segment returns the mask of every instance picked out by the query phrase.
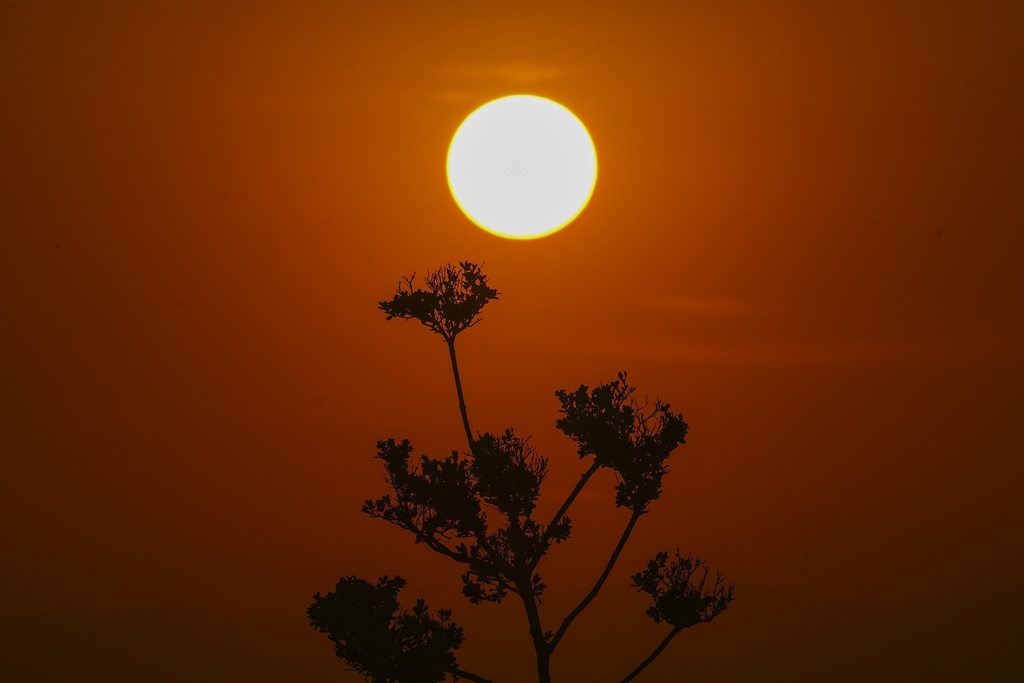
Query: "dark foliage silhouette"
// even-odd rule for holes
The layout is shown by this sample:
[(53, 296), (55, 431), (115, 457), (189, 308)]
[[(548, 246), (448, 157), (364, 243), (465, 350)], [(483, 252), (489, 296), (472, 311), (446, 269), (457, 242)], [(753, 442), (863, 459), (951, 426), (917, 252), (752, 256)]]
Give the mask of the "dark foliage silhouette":
[[(377, 458), (381, 460), (390, 493), (364, 502), (362, 512), (408, 531), (416, 541), (462, 565), (462, 592), (471, 603), (501, 602), (512, 594), (523, 604), (536, 657), (539, 683), (551, 683), (550, 659), (572, 623), (598, 595), (640, 518), (660, 496), (670, 454), (685, 441), (688, 425), (667, 403), (639, 401), (624, 372), (608, 383), (555, 392), (561, 405), (555, 425), (577, 445), (578, 456), (589, 465), (549, 522), (534, 518), (549, 461), (510, 428), (499, 434), (472, 432), (454, 347), (457, 335), (478, 323), (483, 306), (499, 296), (477, 264), (465, 262), (431, 271), (425, 279), (426, 290), (415, 288), (415, 276), (403, 279), (392, 299), (379, 305), (389, 318), (415, 319), (442, 338), (448, 348), (468, 449), (439, 459), (415, 455), (409, 440), (388, 439), (377, 442)], [(491, 680), (460, 669), (454, 653), (462, 643), (463, 633), (444, 608), (433, 617), (422, 599), (410, 612), (401, 611), (397, 596), (405, 580), (384, 576), (374, 584), (355, 577), (342, 578), (332, 593), (316, 596), (308, 611), (311, 624), (334, 642), (337, 656), (374, 683), (414, 683), (464, 679), (484, 683)], [(539, 607), (547, 586), (537, 568), (552, 546), (569, 540), (573, 526), (567, 511), (597, 471), (606, 467), (615, 474), (615, 506), (630, 511), (627, 523), (595, 584), (555, 630), (544, 630)], [(644, 661), (621, 680), (625, 683), (640, 674), (681, 630), (716, 618), (733, 599), (733, 590), (717, 572), (712, 582), (704, 561), (677, 553), (670, 563), (668, 553), (658, 553), (643, 570), (632, 576), (632, 586), (652, 597), (647, 613), (656, 623), (665, 622), (673, 628)]]
[(447, 673), (457, 670), (453, 651), (460, 646), (463, 638), (462, 629), (450, 622), (450, 611), (439, 609), (437, 618), (431, 616), (424, 601), (418, 599), (412, 613), (400, 610), (397, 595), (406, 582), (399, 577), (390, 578), (385, 576), (373, 584), (355, 577), (341, 578), (333, 592), (325, 596), (316, 595), (308, 613), (313, 625), (335, 643), (336, 655), (351, 664), (354, 669), (376, 681), (391, 683), (434, 683), (444, 680)]

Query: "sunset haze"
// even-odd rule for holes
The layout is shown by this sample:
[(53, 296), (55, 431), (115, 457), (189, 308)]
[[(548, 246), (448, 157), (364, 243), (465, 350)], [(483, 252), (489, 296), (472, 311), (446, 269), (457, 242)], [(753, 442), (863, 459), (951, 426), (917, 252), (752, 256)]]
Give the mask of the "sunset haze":
[[(659, 550), (698, 554), (736, 584), (736, 601), (713, 623), (682, 632), (638, 681), (1006, 681), (1024, 679), (1020, 615), (1024, 607), (1024, 47), (1024, 5), (1010, 1), (690, 2), (81, 2), (0, 0), (0, 314), (0, 464), (0, 678), (12, 681), (360, 681), (310, 626), (305, 608), (343, 576), (407, 578), (402, 600), (449, 608), (466, 633), (459, 663), (500, 683), (536, 676), (521, 604), (471, 606), (460, 593), (459, 567), (359, 508), (387, 491), (374, 443), (393, 436), (436, 458), (466, 447), (446, 347), (421, 327), (378, 311), (403, 277), (463, 260), (480, 263), (501, 295), (457, 344), (473, 429), (526, 435), (551, 464), (540, 507), (547, 519), (586, 467), (556, 427), (556, 390), (597, 385), (626, 370), (643, 395), (668, 401), (689, 423), (688, 441), (671, 456), (662, 496), (643, 517), (601, 595), (574, 625), (551, 664), (558, 683), (621, 680), (664, 637), (628, 578)], [(473, 225), (451, 197), (444, 163), (454, 132), (471, 111), (498, 97), (526, 93), (555, 100), (580, 117), (594, 143), (601, 171), (588, 207), (562, 231), (536, 240), (504, 240)], [(545, 626), (558, 623), (595, 581), (629, 514), (614, 507), (613, 477), (601, 473), (573, 506), (574, 536), (543, 561)]]

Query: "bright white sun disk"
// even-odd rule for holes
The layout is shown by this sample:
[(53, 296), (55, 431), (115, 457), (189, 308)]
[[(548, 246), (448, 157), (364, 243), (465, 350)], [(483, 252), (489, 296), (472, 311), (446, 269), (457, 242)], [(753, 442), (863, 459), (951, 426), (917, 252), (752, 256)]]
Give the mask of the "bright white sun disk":
[(449, 149), (447, 167), (449, 185), (459, 208), (477, 225), (497, 235), (517, 239), (529, 239), (551, 234), (574, 220), (588, 203), (596, 181), (597, 163), (594, 145), (585, 127), (568, 109), (548, 99), (526, 95), (518, 95), (493, 100), (470, 114), (456, 132)]

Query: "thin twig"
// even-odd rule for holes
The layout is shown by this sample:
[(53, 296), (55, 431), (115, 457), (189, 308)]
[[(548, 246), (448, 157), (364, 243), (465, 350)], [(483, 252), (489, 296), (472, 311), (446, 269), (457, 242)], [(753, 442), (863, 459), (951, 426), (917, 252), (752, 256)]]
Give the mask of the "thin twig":
[(553, 651), (573, 621), (590, 603), (598, 594), (609, 575), (634, 528), (642, 512), (633, 512), (601, 575), (591, 590), (576, 607), (563, 621), (550, 643), (550, 647)]
[[(595, 462), (591, 466), (581, 477), (572, 491), (552, 518), (540, 540), (539, 547), (543, 550), (544, 546), (551, 540), (551, 529), (555, 527), (566, 514), (574, 501), (594, 474), (600, 467), (595, 458)], [(529, 568), (531, 572), (535, 569), (540, 560), (543, 555), (539, 554), (530, 564)]]
[(665, 638), (639, 666), (635, 669), (625, 678), (620, 683), (628, 683), (638, 675), (663, 651), (670, 641), (683, 628), (679, 627), (675, 627)]
[(491, 680), (456, 668), (454, 668), (448, 672), (460, 679), (464, 679), (472, 681), (475, 683), (494, 683)]

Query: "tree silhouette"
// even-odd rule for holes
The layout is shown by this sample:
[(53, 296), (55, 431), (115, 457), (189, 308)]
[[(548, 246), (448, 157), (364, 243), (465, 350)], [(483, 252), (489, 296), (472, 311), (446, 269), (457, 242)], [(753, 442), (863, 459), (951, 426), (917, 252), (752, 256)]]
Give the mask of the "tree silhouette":
[[(533, 517), (549, 462), (510, 428), (499, 434), (472, 432), (456, 358), (456, 336), (479, 322), (482, 307), (499, 296), (477, 264), (464, 262), (427, 273), (424, 289), (415, 288), (415, 276), (403, 278), (393, 298), (378, 305), (388, 318), (415, 319), (445, 340), (449, 353), (468, 450), (439, 459), (415, 457), (409, 440), (382, 439), (376, 446), (391, 493), (365, 501), (361, 511), (410, 532), (417, 542), (463, 566), (462, 591), (471, 603), (501, 602), (512, 593), (523, 604), (536, 657), (539, 683), (551, 683), (550, 659), (572, 623), (598, 595), (641, 516), (660, 495), (669, 455), (685, 441), (688, 425), (666, 402), (639, 402), (623, 371), (609, 383), (555, 392), (562, 406), (555, 426), (576, 444), (579, 458), (590, 463), (550, 521), (544, 523)], [(374, 683), (432, 683), (451, 678), (490, 683), (490, 679), (459, 669), (455, 653), (463, 639), (463, 630), (451, 621), (451, 611), (440, 609), (434, 617), (421, 598), (410, 613), (401, 610), (397, 596), (406, 581), (385, 576), (374, 584), (355, 577), (342, 578), (330, 594), (316, 594), (308, 612), (311, 624), (334, 642), (337, 656)], [(615, 506), (629, 510), (629, 519), (609, 559), (590, 591), (553, 631), (543, 629), (539, 607), (546, 585), (536, 569), (553, 545), (569, 540), (572, 528), (568, 510), (595, 473), (603, 467), (615, 473)], [(667, 552), (658, 553), (645, 569), (632, 576), (632, 586), (652, 597), (646, 613), (657, 623), (665, 622), (673, 628), (649, 656), (621, 680), (631, 681), (660, 654), (680, 630), (715, 619), (733, 599), (733, 585), (725, 585), (720, 573), (711, 581), (704, 561), (677, 553), (671, 563)]]

